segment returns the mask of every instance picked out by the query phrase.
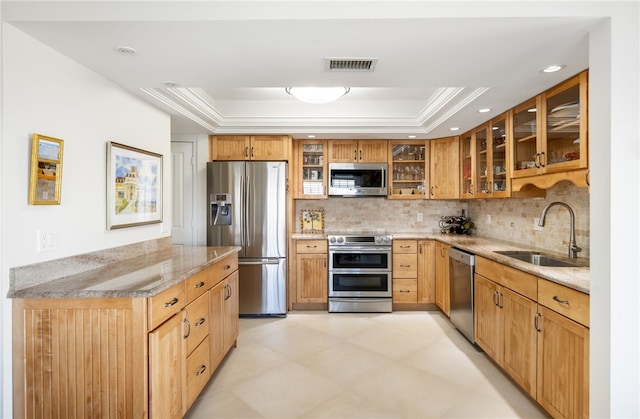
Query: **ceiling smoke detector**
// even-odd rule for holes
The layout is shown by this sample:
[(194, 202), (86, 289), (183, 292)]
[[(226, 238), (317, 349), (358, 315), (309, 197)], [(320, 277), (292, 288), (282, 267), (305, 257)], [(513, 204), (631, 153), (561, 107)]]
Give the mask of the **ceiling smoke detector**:
[(325, 71), (336, 72), (374, 72), (378, 59), (376, 58), (325, 58)]

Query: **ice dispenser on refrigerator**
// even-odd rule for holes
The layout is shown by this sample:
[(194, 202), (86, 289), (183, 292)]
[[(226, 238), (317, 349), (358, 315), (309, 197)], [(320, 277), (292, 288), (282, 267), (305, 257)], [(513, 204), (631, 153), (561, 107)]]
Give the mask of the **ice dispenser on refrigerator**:
[(231, 194), (223, 193), (212, 193), (210, 196), (210, 212), (211, 210), (210, 218), (212, 226), (221, 225), (232, 225), (232, 205)]

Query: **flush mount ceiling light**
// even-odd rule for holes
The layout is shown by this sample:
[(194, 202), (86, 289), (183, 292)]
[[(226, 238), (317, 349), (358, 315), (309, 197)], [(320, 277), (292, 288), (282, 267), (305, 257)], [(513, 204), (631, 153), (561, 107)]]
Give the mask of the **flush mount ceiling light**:
[(325, 104), (336, 100), (345, 95), (350, 91), (350, 87), (289, 87), (284, 89), (288, 94), (303, 102), (315, 104)]
[(564, 65), (553, 64), (555, 65), (550, 65), (543, 68), (542, 71), (542, 72), (547, 73), (551, 73), (559, 71), (564, 68)]
[(480, 109), (476, 112), (482, 113), (486, 113), (491, 111), (491, 109), (489, 108), (484, 108)]

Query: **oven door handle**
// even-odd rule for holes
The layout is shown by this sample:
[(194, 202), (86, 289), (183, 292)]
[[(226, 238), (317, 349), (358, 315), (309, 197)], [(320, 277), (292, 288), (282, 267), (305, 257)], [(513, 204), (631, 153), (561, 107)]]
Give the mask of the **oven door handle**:
[(335, 254), (354, 253), (358, 254), (367, 253), (390, 253), (393, 249), (390, 247), (376, 247), (366, 248), (358, 247), (359, 248), (350, 247), (330, 248), (329, 249), (329, 253)]

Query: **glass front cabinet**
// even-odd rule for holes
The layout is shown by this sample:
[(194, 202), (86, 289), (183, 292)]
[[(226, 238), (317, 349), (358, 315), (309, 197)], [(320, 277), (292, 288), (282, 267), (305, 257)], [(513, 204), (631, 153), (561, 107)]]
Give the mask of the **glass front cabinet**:
[(297, 187), (297, 198), (306, 199), (323, 199), (327, 198), (327, 160), (326, 158), (327, 144), (326, 140), (298, 140), (297, 145), (298, 173), (296, 177), (299, 183)]
[(514, 108), (511, 131), (513, 136), (511, 155), (513, 189), (518, 190), (528, 183), (547, 188), (559, 180), (568, 179), (580, 186), (586, 186), (586, 174), (588, 167), (588, 108), (587, 104), (588, 72), (584, 71), (554, 87), (540, 95)]
[(428, 188), (427, 176), (429, 164), (429, 155), (428, 142), (421, 140), (410, 140), (406, 141), (398, 140), (393, 140), (389, 142), (389, 192), (389, 199), (425, 199), (429, 197), (425, 193)]
[(489, 126), (488, 132), (490, 137), (490, 145), (491, 151), (489, 156), (490, 160), (491, 178), (487, 187), (491, 196), (495, 198), (510, 197), (510, 178), (508, 174), (508, 131), (507, 126), (508, 120), (507, 116), (508, 112), (491, 120)]
[(461, 191), (460, 195), (461, 199), (469, 199), (474, 197), (474, 182), (476, 181), (473, 175), (475, 172), (475, 161), (473, 157), (475, 150), (472, 150), (474, 142), (473, 141), (473, 132), (468, 132), (460, 136), (460, 167), (462, 171), (461, 182)]

